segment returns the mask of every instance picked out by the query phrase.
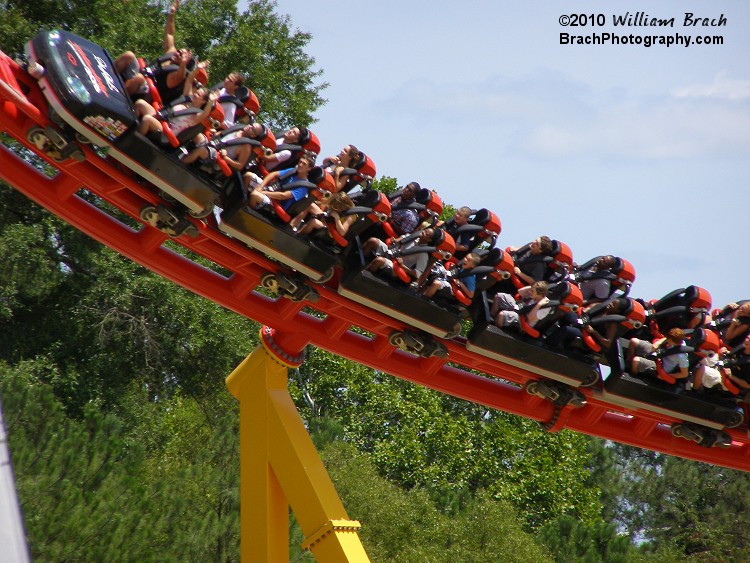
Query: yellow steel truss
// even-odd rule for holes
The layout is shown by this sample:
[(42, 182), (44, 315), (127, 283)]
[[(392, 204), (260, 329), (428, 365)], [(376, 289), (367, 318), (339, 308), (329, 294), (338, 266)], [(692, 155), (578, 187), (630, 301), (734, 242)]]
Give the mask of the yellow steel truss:
[(289, 560), (288, 545), (288, 512), (290, 505), (306, 538), (301, 547), (311, 550), (318, 561), (329, 563), (369, 561), (358, 535), (359, 522), (350, 520), (321, 461), (287, 389), (287, 368), (295, 365), (288, 362), (264, 342), (249, 355), (226, 379), (228, 390), (240, 401), (240, 490), (241, 558), (243, 562), (262, 562), (277, 563)]

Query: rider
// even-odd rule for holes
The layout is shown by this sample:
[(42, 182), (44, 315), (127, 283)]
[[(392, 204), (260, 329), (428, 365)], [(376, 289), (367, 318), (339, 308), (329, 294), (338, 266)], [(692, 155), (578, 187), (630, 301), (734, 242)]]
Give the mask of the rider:
[[(671, 328), (666, 336), (653, 343), (635, 338), (631, 339), (628, 351), (629, 364), (631, 368), (631, 374), (639, 374), (643, 373), (657, 375), (657, 365), (655, 361), (645, 357), (659, 349), (666, 350), (684, 345), (684, 331), (679, 328)], [(675, 353), (662, 355), (661, 361), (663, 370), (676, 379), (684, 379), (688, 377), (689, 358), (687, 352), (679, 351)]]
[[(258, 186), (251, 191), (248, 196), (248, 205), (253, 209), (270, 209), (273, 200), (280, 200), (282, 208), (286, 211), (293, 203), (302, 199), (308, 194), (308, 188), (304, 186), (298, 186), (284, 191), (284, 186), (288, 186), (296, 182), (306, 180), (314, 165), (314, 158), (309, 155), (302, 155), (295, 169), (290, 169), (272, 172), (265, 177)], [(280, 180), (280, 189), (269, 188), (270, 185)]]
[(468, 254), (459, 262), (455, 271), (447, 271), (441, 262), (436, 262), (433, 267), (433, 271), (437, 270), (437, 275), (423, 288), (422, 293), (425, 297), (431, 298), (440, 293), (447, 293), (451, 298), (454, 294), (454, 290), (450, 280), (452, 277), (456, 282), (457, 287), (468, 299), (473, 299), (476, 287), (476, 276), (471, 274), (471, 270), (478, 266), (481, 261), (481, 257), (477, 254), (472, 252)]
[(547, 268), (547, 264), (539, 258), (551, 252), (553, 248), (552, 240), (547, 236), (541, 236), (532, 241), (525, 249), (519, 248), (510, 248), (509, 251), (512, 255), (515, 254), (514, 259), (516, 265), (514, 271), (516, 276), (525, 283), (530, 285), (537, 281), (541, 281), (545, 279)]
[[(172, 55), (168, 60), (158, 63), (154, 71), (154, 82), (162, 101), (163, 105), (167, 105), (182, 95), (189, 72), (188, 67), (194, 63), (192, 53), (187, 49), (177, 49), (175, 45), (175, 15), (179, 7), (179, 0), (175, 0), (171, 5), (165, 26), (163, 38), (163, 55)], [(145, 77), (140, 71), (137, 56), (131, 51), (126, 51), (115, 59), (114, 64), (116, 70), (120, 73), (124, 80), (126, 91), (135, 99), (144, 99), (151, 102)]]
[(394, 262), (398, 263), (411, 279), (416, 282), (417, 286), (421, 285), (429, 272), (428, 268), (430, 259), (428, 252), (418, 252), (400, 256), (400, 252), (410, 249), (418, 245), (428, 245), (435, 237), (435, 228), (426, 228), (413, 236), (404, 235), (396, 239), (389, 248), (382, 240), (374, 237), (367, 240), (363, 247), (364, 256), (374, 255), (372, 261), (366, 266), (366, 270), (373, 272), (382, 272), (394, 276)]
[[(234, 96), (237, 90), (244, 85), (245, 79), (243, 73), (236, 71), (229, 73), (223, 82), (219, 94), (220, 98), (223, 96)], [(223, 111), (224, 120), (220, 128), (225, 129), (230, 127), (235, 124), (235, 119), (237, 106), (233, 101), (219, 101), (220, 105)]]
[(548, 282), (538, 281), (531, 285), (520, 288), (518, 292), (518, 300), (508, 293), (498, 292), (494, 297), (490, 312), (494, 322), (499, 328), (511, 327), (515, 329), (520, 329), (520, 315), (524, 314), (529, 325), (533, 327), (551, 312), (550, 308), (545, 306), (551, 301), (547, 298)]
[(411, 182), (402, 189), (401, 193), (390, 199), (392, 208), (391, 219), (391, 224), (398, 235), (406, 235), (411, 233), (419, 226), (419, 214), (417, 210), (409, 207), (399, 208), (400, 206), (404, 206), (415, 202), (417, 193), (420, 188), (419, 182)]

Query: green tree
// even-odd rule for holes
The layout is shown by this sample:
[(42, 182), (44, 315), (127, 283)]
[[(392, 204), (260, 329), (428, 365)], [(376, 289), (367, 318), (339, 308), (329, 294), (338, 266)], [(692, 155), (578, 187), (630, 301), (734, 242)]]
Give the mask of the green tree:
[(133, 385), (118, 407), (118, 414), (128, 429), (129, 436), (143, 445), (146, 455), (141, 475), (143, 486), (153, 492), (160, 492), (169, 515), (162, 523), (157, 553), (161, 560), (234, 561), (239, 559), (239, 428), (237, 403), (225, 390), (217, 388), (214, 396), (198, 399), (179, 392), (169, 399), (154, 401), (149, 399), (147, 390)]
[(136, 380), (148, 387), (152, 398), (168, 396), (178, 388), (195, 395), (210, 394), (223, 386), (223, 379), (256, 343), (257, 325), (177, 286), (99, 245), (59, 221), (46, 219), (36, 224), (13, 223), (0, 226), (0, 267), (12, 273), (3, 302), (6, 313), (0, 319), (0, 329), (5, 336), (0, 358), (13, 362), (43, 354), (59, 367), (53, 380), (49, 380), (68, 408), (80, 410), (86, 403), (113, 404), (131, 381)]
[(238, 561), (239, 550), (237, 409), (226, 403), (217, 415), (195, 400), (179, 396), (155, 402), (134, 388), (123, 400), (118, 413), (103, 414), (94, 408), (86, 408), (80, 419), (70, 419), (48, 385), (38, 383), (56, 369), (46, 361), (23, 362), (13, 369), (0, 364), (0, 389), (15, 474), (30, 547), (35, 560), (132, 561), (157, 560)]
[(584, 523), (566, 514), (554, 520), (549, 522), (542, 527), (539, 532), (539, 540), (550, 549), (559, 563), (579, 562), (594, 563), (625, 563), (631, 561), (636, 551), (627, 535), (618, 534), (614, 525), (600, 520), (589, 523)]
[(746, 561), (750, 555), (750, 546), (746, 532), (750, 510), (750, 477), (746, 473), (659, 454), (618, 446), (623, 460), (625, 481), (622, 492), (623, 502), (628, 508), (625, 514), (627, 524), (650, 542), (652, 549), (677, 549), (682, 556), (720, 561)]
[(147, 493), (138, 483), (138, 474), (143, 462), (143, 451), (136, 442), (126, 444), (121, 426), (115, 416), (104, 416), (89, 408), (81, 421), (69, 421), (48, 387), (36, 383), (40, 371), (50, 371), (55, 369), (44, 362), (33, 362), (13, 370), (0, 366), (0, 388), (19, 495), (32, 555), (35, 560), (63, 561), (72, 559), (87, 560), (129, 560), (129, 555), (146, 554), (144, 550), (152, 541), (152, 529), (142, 524), (140, 515), (149, 511), (151, 503)]
[(392, 177), (382, 175), (377, 178), (373, 180), (373, 188), (386, 194), (390, 194), (394, 192), (399, 188), (397, 179)]
[(547, 434), (534, 422), (455, 399), (346, 361), (316, 349), (299, 370), (293, 385), (293, 392), (305, 416), (311, 418), (318, 415), (336, 418), (344, 425), (346, 439), (357, 445), (360, 451), (370, 453), (381, 474), (407, 488), (423, 487), (448, 510), (460, 507), (462, 495), (485, 489), (496, 498), (511, 502), (525, 518), (530, 530), (562, 514), (572, 514), (585, 521), (595, 520), (599, 515), (598, 487), (587, 485), (586, 464), (589, 458), (586, 437), (568, 432)]
[(505, 503), (497, 501), (488, 495), (481, 494), (456, 514), (447, 515), (435, 507), (426, 491), (418, 486), (406, 492), (396, 487), (378, 475), (368, 456), (357, 453), (351, 445), (335, 442), (325, 449), (323, 454), (328, 468), (350, 516), (363, 522), (361, 537), (369, 556), (374, 560), (412, 562), (487, 561), (538, 562), (548, 560), (548, 555), (523, 531), (521, 522), (513, 509)]

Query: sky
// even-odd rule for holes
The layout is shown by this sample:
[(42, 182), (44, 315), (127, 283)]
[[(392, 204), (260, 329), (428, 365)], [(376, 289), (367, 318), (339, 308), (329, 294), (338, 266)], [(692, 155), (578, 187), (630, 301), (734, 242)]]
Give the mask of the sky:
[[(291, 27), (313, 35), (306, 49), (329, 86), (323, 93), (328, 102), (316, 112), (312, 128), (321, 140), (325, 157), (352, 143), (375, 159), (379, 176), (396, 177), (401, 185), (413, 180), (434, 190), (450, 205), (492, 209), (502, 219), (501, 247), (522, 245), (543, 234), (569, 244), (578, 263), (601, 254), (616, 254), (633, 262), (637, 276), (631, 295), (651, 299), (694, 283), (711, 291), (715, 308), (750, 296), (747, 219), (743, 210), (749, 208), (750, 138), (750, 4), (745, 0), (646, 1), (616, 0), (442, 1), (321, 1), (277, 0), (277, 13), (289, 15)], [(609, 33), (622, 37), (656, 35), (691, 37), (723, 36), (723, 45), (561, 45), (560, 33), (581, 36)], [(674, 27), (614, 26), (614, 17), (631, 15), (637, 23), (639, 11), (658, 19), (674, 18)], [(561, 16), (603, 14), (603, 25), (562, 26)], [(727, 24), (713, 27), (683, 27), (686, 12), (719, 23), (723, 14)]]

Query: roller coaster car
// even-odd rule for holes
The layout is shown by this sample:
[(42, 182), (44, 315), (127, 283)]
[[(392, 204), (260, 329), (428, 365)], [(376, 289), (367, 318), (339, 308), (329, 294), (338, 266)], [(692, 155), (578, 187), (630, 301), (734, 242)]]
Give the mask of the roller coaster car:
[[(339, 293), (352, 300), (384, 313), (405, 323), (435, 336), (447, 338), (451, 338), (460, 334), (463, 309), (457, 305), (440, 305), (433, 300), (422, 296), (402, 281), (387, 279), (366, 270), (366, 260), (358, 240), (359, 252), (351, 252), (348, 257), (344, 273), (339, 283)], [(444, 239), (435, 241), (433, 246), (415, 246), (405, 253), (428, 252), (441, 259), (446, 259), (456, 248), (451, 236), (436, 228), (436, 233), (443, 233), (437, 236)]]
[(308, 197), (293, 204), (286, 213), (278, 208), (272, 213), (255, 210), (241, 204), (222, 211), (219, 229), (304, 275), (316, 282), (324, 283), (332, 277), (342, 255), (348, 253), (350, 242), (355, 236), (375, 223), (385, 220), (390, 212), (390, 206), (385, 195), (373, 190), (360, 200), (357, 206), (348, 210), (346, 214), (357, 214), (357, 220), (349, 228), (345, 237), (323, 235), (310, 238), (296, 235), (288, 223), (289, 218), (302, 211), (314, 201), (326, 193), (333, 183), (330, 175), (317, 167), (310, 172), (309, 181), (303, 183), (310, 191)]
[(600, 379), (599, 365), (595, 356), (582, 349), (566, 347), (564, 353), (546, 346), (539, 333), (551, 328), (560, 315), (579, 306), (580, 290), (566, 293), (565, 288), (578, 289), (564, 281), (560, 286), (559, 295), (551, 295), (560, 299), (552, 300), (550, 304), (555, 310), (538, 323), (535, 329), (530, 329), (535, 335), (522, 331), (505, 330), (494, 326), (490, 311), (490, 299), (487, 292), (483, 291), (479, 305), (472, 308), (473, 327), (468, 336), (466, 349), (574, 387), (595, 385)]
[(739, 426), (744, 420), (744, 414), (732, 398), (709, 398), (702, 394), (684, 391), (682, 386), (668, 383), (649, 375), (632, 375), (625, 370), (624, 348), (628, 345), (627, 341), (621, 339), (616, 342), (609, 354), (610, 373), (605, 377), (601, 392), (603, 400), (631, 409), (641, 409), (659, 413), (687, 422), (714, 429), (733, 428)]
[(108, 154), (185, 206), (192, 216), (201, 217), (209, 214), (219, 197), (219, 189), (195, 172), (180, 164), (176, 156), (155, 145), (136, 131), (137, 123), (133, 106), (107, 52), (96, 44), (65, 31), (44, 31), (36, 35), (25, 47), (30, 70), (38, 77), (40, 86), (51, 109), (53, 122), (61, 127), (62, 135), (110, 149)]
[[(282, 188), (286, 190), (302, 186), (308, 188), (308, 195), (293, 204), (285, 211), (278, 205), (268, 211), (258, 211), (242, 204), (229, 207), (222, 212), (219, 229), (251, 247), (259, 250), (283, 264), (318, 282), (328, 281), (333, 275), (338, 256), (333, 252), (326, 251), (297, 236), (288, 223), (290, 219), (329, 192), (333, 184), (330, 174), (324, 173), (318, 166), (310, 172), (308, 181), (301, 181), (288, 184)], [(289, 174), (293, 174), (295, 169), (290, 169)]]

